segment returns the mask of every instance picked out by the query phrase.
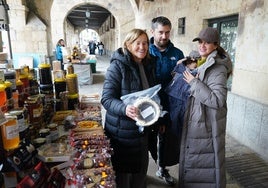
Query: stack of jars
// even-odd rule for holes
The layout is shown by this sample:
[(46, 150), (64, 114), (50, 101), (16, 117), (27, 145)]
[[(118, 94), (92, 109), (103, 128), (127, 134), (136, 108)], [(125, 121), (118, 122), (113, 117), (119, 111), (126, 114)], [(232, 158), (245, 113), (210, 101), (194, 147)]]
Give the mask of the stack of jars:
[(57, 70), (53, 71), (54, 82), (55, 94), (56, 107), (56, 111), (63, 110), (67, 110), (65, 109), (64, 109), (63, 104), (64, 102), (61, 97), (64, 91), (65, 93), (66, 91), (66, 80), (64, 75), (64, 71), (62, 70)]
[(53, 94), (54, 96), (53, 89), (52, 79), (51, 72), (51, 66), (50, 64), (45, 62), (46, 63), (43, 63), (39, 64), (39, 80), (40, 84), (39, 86), (40, 92), (41, 94), (45, 94), (47, 99), (48, 98), (53, 99)]
[[(16, 87), (15, 92), (13, 89), (13, 97), (15, 102), (15, 107), (22, 107), (24, 106), (24, 102), (28, 97), (28, 96), (37, 94), (39, 93), (37, 81), (33, 78), (32, 74), (30, 74), (30, 70), (28, 66), (24, 66), (19, 69), (16, 69), (16, 82), (15, 80)], [(35, 87), (33, 83), (33, 82), (35, 82)]]

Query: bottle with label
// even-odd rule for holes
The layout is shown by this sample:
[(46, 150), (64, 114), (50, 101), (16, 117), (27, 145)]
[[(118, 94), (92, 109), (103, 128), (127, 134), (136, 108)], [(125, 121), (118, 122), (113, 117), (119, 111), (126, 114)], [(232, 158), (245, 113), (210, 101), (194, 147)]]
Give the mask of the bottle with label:
[(17, 122), (19, 131), (19, 135), (21, 140), (24, 138), (28, 138), (29, 136), (28, 134), (29, 130), (28, 113), (26, 108), (17, 108), (19, 109), (14, 109), (8, 112), (12, 116), (16, 116), (17, 118)]
[(15, 116), (6, 116), (6, 119), (7, 121), (1, 124), (1, 130), (2, 136), (3, 146), (5, 150), (11, 150), (17, 148), (19, 145), (20, 140), (19, 135), (19, 130), (17, 122), (17, 117)]
[[(23, 107), (25, 98), (24, 92), (24, 88), (23, 83), (20, 79), (17, 79), (16, 82), (16, 90), (18, 93), (17, 102), (18, 100), (18, 105), (19, 107)], [(15, 92), (15, 96), (16, 98), (16, 94)]]
[(14, 103), (12, 90), (11, 85), (12, 87), (12, 83), (8, 81), (5, 81), (4, 83), (6, 87), (5, 92), (6, 90), (7, 104), (7, 109), (10, 110), (14, 108)]

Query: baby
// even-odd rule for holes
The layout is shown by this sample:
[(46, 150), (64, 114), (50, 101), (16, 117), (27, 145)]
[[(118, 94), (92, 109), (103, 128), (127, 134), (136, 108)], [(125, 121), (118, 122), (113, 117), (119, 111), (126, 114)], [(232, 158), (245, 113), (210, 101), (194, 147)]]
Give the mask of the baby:
[(183, 122), (183, 118), (186, 106), (187, 100), (190, 94), (190, 86), (183, 78), (183, 72), (187, 70), (188, 71), (193, 75), (196, 76), (197, 72), (198, 72), (197, 63), (200, 58), (200, 54), (196, 51), (192, 51), (187, 57), (182, 60), (178, 61), (178, 62), (172, 73), (173, 77), (172, 81), (169, 84), (165, 89), (165, 92), (168, 94), (169, 98), (169, 105), (170, 103), (169, 110), (170, 117), (172, 124), (172, 130), (180, 137)]

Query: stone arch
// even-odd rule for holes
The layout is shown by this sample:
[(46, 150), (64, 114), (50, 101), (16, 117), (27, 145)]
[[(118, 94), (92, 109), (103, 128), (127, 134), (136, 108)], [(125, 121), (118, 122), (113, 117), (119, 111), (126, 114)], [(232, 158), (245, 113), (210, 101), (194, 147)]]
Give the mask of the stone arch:
[(137, 7), (135, 1), (136, 0), (122, 0), (119, 4), (118, 0), (113, 0), (109, 2), (108, 2), (104, 0), (54, 0), (52, 4), (50, 15), (51, 15), (51, 27), (52, 45), (56, 44), (59, 38), (63, 38), (64, 34), (64, 23), (68, 12), (76, 6), (88, 3), (97, 5), (107, 9), (115, 17), (118, 27), (118, 42), (120, 45), (121, 41), (121, 35), (124, 35), (124, 28), (134, 27), (135, 25), (135, 12), (137, 12)]

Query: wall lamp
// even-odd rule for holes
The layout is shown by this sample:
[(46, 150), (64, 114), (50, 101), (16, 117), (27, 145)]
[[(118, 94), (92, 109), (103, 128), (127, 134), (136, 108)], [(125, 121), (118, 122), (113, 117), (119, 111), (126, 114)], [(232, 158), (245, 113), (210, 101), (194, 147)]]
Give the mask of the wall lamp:
[(90, 16), (90, 11), (87, 9), (85, 13), (86, 14), (86, 18), (89, 18)]

